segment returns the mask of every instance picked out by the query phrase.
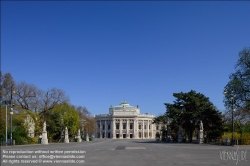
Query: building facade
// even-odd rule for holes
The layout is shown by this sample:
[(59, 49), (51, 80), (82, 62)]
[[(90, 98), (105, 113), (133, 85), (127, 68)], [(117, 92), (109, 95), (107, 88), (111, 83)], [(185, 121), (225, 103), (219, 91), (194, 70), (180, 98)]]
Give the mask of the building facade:
[(126, 101), (122, 101), (120, 105), (116, 106), (111, 106), (109, 109), (109, 114), (105, 114), (95, 115), (96, 127), (95, 137), (97, 138), (101, 138), (124, 139), (155, 139), (156, 137), (156, 132), (160, 133), (160, 128), (156, 124), (152, 124), (155, 117), (156, 116), (145, 113), (147, 114), (140, 114), (140, 110), (138, 106), (130, 106)]

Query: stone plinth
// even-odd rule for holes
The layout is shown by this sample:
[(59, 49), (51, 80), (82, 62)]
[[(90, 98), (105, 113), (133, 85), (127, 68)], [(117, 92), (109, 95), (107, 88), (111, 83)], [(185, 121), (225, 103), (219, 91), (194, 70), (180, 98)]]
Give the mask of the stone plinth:
[(200, 122), (200, 129), (198, 133), (198, 143), (200, 144), (204, 143), (204, 139), (203, 130), (203, 124), (201, 120)]
[(200, 144), (204, 143), (203, 130), (200, 130), (198, 134), (198, 144)]
[(87, 133), (86, 138), (87, 143), (89, 141), (89, 137)]
[(43, 129), (42, 136), (41, 144), (48, 144), (48, 141), (46, 127), (46, 120), (43, 125)]
[(81, 135), (80, 134), (80, 130), (79, 128), (77, 138), (77, 142), (82, 142)]
[(47, 131), (46, 131), (42, 133), (42, 137), (41, 144), (48, 144), (47, 133)]
[(65, 138), (64, 142), (67, 143), (69, 143), (68, 134), (68, 130), (66, 126), (65, 131)]

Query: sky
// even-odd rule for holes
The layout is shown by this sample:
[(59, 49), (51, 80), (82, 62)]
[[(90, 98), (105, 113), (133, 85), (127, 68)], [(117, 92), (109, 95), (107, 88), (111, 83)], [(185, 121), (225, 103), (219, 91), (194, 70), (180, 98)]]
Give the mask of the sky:
[(250, 2), (222, 1), (218, 2), (212, 1), (156, 1), (123, 1), (119, 2), (113, 1), (51, 1), (40, 1), (36, 2), (28, 1), (19, 2), (15, 1), (1, 1), (1, 69), (3, 73), (10, 72), (16, 82), (24, 82), (36, 85), (39, 89), (47, 90), (54, 87), (64, 90), (70, 99), (70, 103), (77, 106), (85, 106), (93, 115), (108, 113), (109, 105), (119, 105), (124, 99), (132, 106), (140, 105), (141, 113), (153, 114), (157, 116), (165, 113), (166, 109), (163, 103), (172, 103), (175, 99), (172, 93), (187, 92), (194, 90), (207, 96), (214, 105), (221, 111), (225, 110), (223, 102), (223, 90), (229, 79), (229, 74), (235, 71), (234, 67), (238, 59), (238, 53), (245, 47), (250, 47)]

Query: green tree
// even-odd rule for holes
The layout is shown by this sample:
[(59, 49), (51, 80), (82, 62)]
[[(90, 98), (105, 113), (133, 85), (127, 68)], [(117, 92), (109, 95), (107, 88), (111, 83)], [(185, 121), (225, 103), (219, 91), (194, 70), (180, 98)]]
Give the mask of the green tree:
[(223, 127), (222, 125), (223, 123), (221, 114), (216, 108), (209, 100), (209, 98), (200, 93), (196, 93), (196, 91), (192, 90), (190, 92), (186, 93), (181, 92), (179, 93), (174, 93), (173, 95), (176, 99), (173, 104), (169, 103), (165, 103), (166, 109), (166, 115), (167, 117), (172, 119), (171, 126), (171, 131), (177, 133), (178, 127), (179, 126), (181, 126), (184, 130), (185, 134), (189, 139), (190, 143), (192, 140), (193, 135), (195, 131), (195, 130), (199, 128), (199, 122), (201, 121), (203, 122), (204, 134), (208, 138), (213, 139), (220, 136), (223, 131)]
[[(166, 139), (167, 133), (167, 129), (165, 125), (166, 124), (167, 124), (168, 119), (165, 115), (161, 115), (159, 116), (155, 118), (154, 117), (153, 123), (158, 124), (162, 124), (161, 127), (160, 131), (161, 129), (161, 134), (162, 141), (165, 141)], [(160, 134), (157, 134), (156, 137), (159, 137), (160, 135)]]
[[(49, 138), (50, 137), (53, 139), (60, 139), (61, 127), (62, 124), (62, 130), (64, 131), (66, 127), (68, 128), (69, 136), (71, 137), (75, 135), (76, 135), (78, 129), (80, 129), (80, 120), (77, 111), (71, 106), (67, 103), (66, 102), (64, 103), (55, 105), (54, 108), (46, 113), (46, 118), (47, 130), (49, 134)], [(62, 123), (61, 125), (61, 121), (62, 119)]]

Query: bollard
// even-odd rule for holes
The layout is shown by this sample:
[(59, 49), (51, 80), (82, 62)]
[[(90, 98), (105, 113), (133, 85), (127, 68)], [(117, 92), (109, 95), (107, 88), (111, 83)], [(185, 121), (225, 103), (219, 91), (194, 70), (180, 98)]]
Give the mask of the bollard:
[(15, 140), (13, 140), (13, 146), (15, 146)]

